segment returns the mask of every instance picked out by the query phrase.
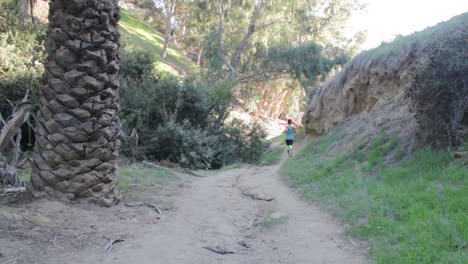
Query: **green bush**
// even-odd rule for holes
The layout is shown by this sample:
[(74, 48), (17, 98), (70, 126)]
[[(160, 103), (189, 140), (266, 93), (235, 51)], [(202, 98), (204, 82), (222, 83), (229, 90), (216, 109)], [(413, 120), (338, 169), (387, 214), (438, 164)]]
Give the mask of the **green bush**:
[(161, 124), (156, 131), (155, 136), (145, 147), (145, 152), (150, 158), (158, 160), (164, 159), (168, 159), (179, 164), (184, 167), (188, 167), (198, 169), (216, 169), (232, 162), (235, 156), (236, 148), (232, 141), (227, 140), (226, 136), (219, 132), (212, 131), (208, 128), (195, 127), (187, 121), (181, 123), (177, 123), (171, 120), (169, 122)]
[(242, 157), (242, 161), (253, 163), (257, 163), (262, 156), (262, 155), (268, 147), (268, 143), (266, 141), (266, 134), (263, 130), (260, 125), (254, 124), (250, 126), (245, 124), (240, 120), (234, 119), (225, 127), (226, 133), (230, 140), (236, 144), (237, 148), (237, 156)]
[(467, 61), (468, 47), (466, 43), (468, 36), (466, 29), (468, 25), (468, 12), (456, 18), (444, 31), (427, 41), (427, 47), (425, 47), (425, 54), (428, 58), (425, 63), (419, 67), (414, 81), (411, 88), (411, 94), (416, 104), (416, 116), (419, 123), (417, 135), (421, 145), (425, 145), (429, 144), (436, 147), (457, 146), (461, 144), (467, 139), (468, 115), (468, 65)]
[[(258, 125), (248, 126), (237, 120), (225, 125), (223, 116), (228, 108), (225, 100), (220, 99), (216, 89), (207, 89), (199, 84), (189, 81), (182, 81), (174, 77), (159, 78), (153, 75), (145, 75), (135, 78), (128, 74), (122, 81), (121, 89), (122, 107), (122, 122), (127, 135), (123, 140), (123, 153), (140, 159), (163, 160), (168, 160), (186, 167), (201, 169), (215, 169), (237, 161), (256, 162), (267, 147), (265, 140), (266, 135)], [(134, 139), (130, 139), (129, 133), (135, 129), (138, 134), (140, 147), (136, 150)]]
[(41, 79), (43, 71), (44, 53), (44, 45), (46, 25), (39, 23), (33, 24), (29, 22), (19, 21), (16, 6), (7, 1), (0, 4), (0, 113), (5, 116), (10, 113), (11, 107), (5, 99), (12, 101), (17, 101), (23, 98), (29, 88), (35, 102), (41, 84)]
[(120, 73), (121, 77), (126, 78), (131, 78), (136, 79), (146, 75), (151, 74), (154, 70), (154, 66), (155, 58), (152, 52), (140, 49), (136, 49), (132, 46), (124, 45), (121, 50), (120, 54), (121, 60), (120, 69)]

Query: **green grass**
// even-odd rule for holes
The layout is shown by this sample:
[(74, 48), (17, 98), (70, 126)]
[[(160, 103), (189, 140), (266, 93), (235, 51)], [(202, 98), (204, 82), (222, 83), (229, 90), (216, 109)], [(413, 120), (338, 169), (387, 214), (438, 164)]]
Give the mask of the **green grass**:
[(288, 221), (288, 217), (286, 215), (280, 218), (273, 218), (272, 216), (272, 212), (270, 212), (263, 218), (261, 222), (261, 226), (266, 229), (272, 229), (280, 225), (284, 224)]
[(118, 187), (122, 189), (139, 188), (147, 188), (153, 185), (158, 184), (163, 184), (166, 182), (174, 180), (177, 178), (176, 176), (167, 170), (146, 167), (141, 164), (133, 164), (118, 168), (117, 175), (119, 180)]
[(192, 62), (179, 51), (171, 45), (168, 50), (166, 61), (162, 60), (160, 56), (163, 47), (164, 37), (159, 33), (153, 30), (126, 10), (121, 9), (121, 15), (122, 17), (119, 23), (122, 37), (125, 42), (135, 46), (135, 47), (149, 51), (153, 53), (156, 59), (155, 66), (157, 71), (162, 72), (167, 72), (176, 75), (180, 75), (180, 71), (187, 73), (196, 70), (196, 65)]
[(30, 181), (32, 176), (32, 172), (30, 171), (28, 171), (26, 172), (20, 176), (21, 181), (25, 182), (29, 182)]
[(264, 153), (263, 155), (259, 160), (258, 164), (261, 165), (272, 165), (276, 164), (280, 161), (281, 157), (281, 155), (285, 152), (285, 148), (278, 148), (271, 150)]
[(330, 207), (332, 211), (351, 225), (349, 235), (359, 239), (368, 240), (371, 248), (370, 253), (375, 263), (391, 264), (396, 263), (468, 263), (468, 203), (466, 182), (468, 174), (468, 167), (460, 160), (452, 160), (448, 151), (436, 151), (429, 149), (421, 149), (407, 156), (395, 166), (395, 161), (402, 158), (402, 147), (396, 138), (377, 138), (366, 146), (353, 152), (338, 155), (328, 152), (327, 148), (337, 139), (333, 136), (325, 136), (316, 140), (282, 167), (281, 172), (293, 186), (301, 190), (304, 196), (310, 199), (318, 200)]

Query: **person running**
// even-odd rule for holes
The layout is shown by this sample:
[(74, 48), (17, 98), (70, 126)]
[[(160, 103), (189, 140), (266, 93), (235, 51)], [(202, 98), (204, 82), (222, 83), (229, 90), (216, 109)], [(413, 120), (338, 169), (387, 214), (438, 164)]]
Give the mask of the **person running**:
[(292, 124), (292, 120), (290, 119), (288, 119), (288, 125), (285, 132), (286, 134), (286, 138), (287, 152), (290, 157), (292, 156), (292, 152), (294, 139), (295, 128)]

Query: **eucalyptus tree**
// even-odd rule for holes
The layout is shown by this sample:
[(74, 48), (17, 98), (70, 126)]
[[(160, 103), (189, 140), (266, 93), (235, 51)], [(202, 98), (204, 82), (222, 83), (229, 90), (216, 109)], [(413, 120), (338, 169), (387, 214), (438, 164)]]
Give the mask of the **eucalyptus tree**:
[[(263, 112), (267, 112), (270, 117), (276, 118), (290, 98), (295, 98), (304, 93), (296, 88), (307, 88), (323, 78), (336, 62), (342, 64), (343, 60), (334, 58), (346, 54), (342, 33), (347, 22), (354, 11), (365, 7), (359, 1), (335, 0), (296, 0), (292, 1), (266, 0), (245, 1), (241, 0), (210, 0), (205, 2), (207, 12), (216, 18), (211, 23), (211, 29), (204, 42), (205, 49), (206, 71), (218, 77), (218, 82), (233, 86), (233, 92), (246, 100), (257, 100), (256, 105), (265, 108)], [(292, 77), (299, 81), (299, 85), (291, 80), (288, 80)], [(273, 110), (272, 101), (278, 107)], [(279, 82), (270, 82), (277, 79), (283, 79)], [(263, 100), (270, 102), (263, 104)], [(292, 81), (296, 86), (290, 85)]]
[(46, 46), (47, 58), (45, 63), (44, 84), (40, 92), (40, 105), (37, 117), (36, 141), (33, 157), (33, 171), (30, 188), (33, 194), (37, 196), (49, 195), (74, 199), (87, 199), (105, 206), (110, 206), (120, 199), (115, 172), (115, 162), (118, 156), (120, 123), (118, 117), (119, 107), (119, 60), (118, 56), (120, 36), (118, 32), (119, 9), (117, 5), (118, 0), (51, 0), (50, 5), (49, 24), (47, 34)]
[(169, 43), (174, 40), (173, 39), (171, 35), (171, 33), (173, 29), (174, 20), (174, 16), (176, 9), (178, 0), (163, 0), (163, 5), (165, 16), (165, 25), (164, 42), (162, 50), (160, 54), (161, 58), (166, 58), (167, 53), (167, 49), (169, 45)]
[(18, 3), (18, 8), (19, 12), (18, 12), (21, 19), (22, 20), (24, 21), (30, 15), (34, 22), (33, 14), (33, 10), (35, 3), (36, 5), (37, 0), (19, 0)]

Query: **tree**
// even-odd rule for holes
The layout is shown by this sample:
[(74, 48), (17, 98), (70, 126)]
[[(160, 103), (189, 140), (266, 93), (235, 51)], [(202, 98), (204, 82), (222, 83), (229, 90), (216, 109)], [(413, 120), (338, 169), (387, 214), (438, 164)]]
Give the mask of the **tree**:
[(24, 21), (30, 15), (34, 23), (33, 10), (33, 9), (37, 1), (38, 0), (19, 0), (18, 5), (20, 19)]
[(173, 39), (171, 35), (172, 29), (173, 31), (174, 15), (176, 8), (177, 0), (164, 0), (164, 10), (166, 18), (165, 26), (164, 43), (163, 48), (160, 55), (162, 59), (166, 58), (168, 45)]
[[(359, 1), (337, 0), (298, 0), (294, 1), (266, 0), (249, 1), (235, 0), (214, 0), (209, 2), (212, 7), (206, 9), (217, 14), (218, 18), (212, 25), (212, 31), (205, 40), (205, 56), (207, 71), (226, 78), (230, 78), (235, 96), (246, 101), (251, 101), (254, 96), (258, 100), (251, 105), (257, 105), (257, 113), (263, 112), (274, 118), (280, 115), (288, 100), (299, 97), (302, 93), (291, 87), (265, 85), (259, 84), (277, 79), (296, 78), (307, 93), (311, 91), (310, 87), (319, 81), (331, 70), (334, 64), (343, 62), (336, 57), (343, 57), (355, 44), (341, 36), (345, 25), (353, 11), (364, 7)], [(263, 98), (267, 98), (269, 103), (273, 98), (278, 107), (264, 107)], [(250, 83), (257, 83), (256, 88), (252, 89)], [(269, 91), (257, 91), (263, 87)]]
[(116, 0), (51, 0), (50, 5), (49, 24), (46, 43), (47, 58), (45, 63), (44, 84), (40, 92), (40, 103), (37, 115), (36, 141), (33, 157), (33, 171), (30, 189), (35, 196), (48, 195), (73, 199), (86, 199), (108, 207), (120, 199), (115, 172), (115, 161), (118, 155), (120, 124), (118, 114), (120, 108), (118, 92), (119, 85), (119, 63), (118, 52), (120, 47), (118, 30), (119, 10)]

